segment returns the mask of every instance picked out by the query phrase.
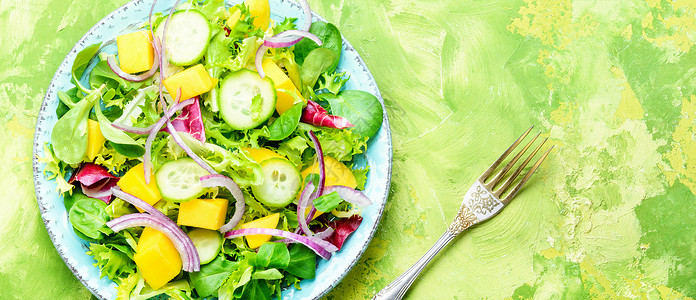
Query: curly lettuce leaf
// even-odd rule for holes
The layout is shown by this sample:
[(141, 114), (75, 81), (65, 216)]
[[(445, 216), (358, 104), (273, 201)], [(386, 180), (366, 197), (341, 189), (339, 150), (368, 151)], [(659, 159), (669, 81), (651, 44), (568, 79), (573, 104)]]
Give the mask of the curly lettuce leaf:
[(337, 73), (339, 72), (334, 72), (330, 74), (329, 72), (323, 72), (320, 76), (317, 82), (318, 86), (317, 90), (320, 91), (325, 90), (335, 95), (338, 94), (348, 80), (350, 79), (350, 75), (346, 75), (346, 72)]
[(317, 137), (323, 149), (324, 155), (328, 155), (333, 157), (340, 161), (350, 161), (354, 155), (363, 153), (367, 148), (368, 137), (359, 135), (352, 130), (344, 130), (329, 128), (323, 128), (317, 133)]
[(95, 158), (94, 163), (106, 167), (111, 173), (118, 173), (126, 169), (129, 166), (125, 163), (130, 159), (113, 148), (111, 143), (105, 143)]
[(356, 179), (357, 187), (358, 190), (363, 190), (365, 189), (365, 185), (367, 181), (367, 175), (369, 172), (369, 166), (365, 167), (366, 168), (351, 169), (351, 171)]
[(153, 290), (145, 281), (140, 273), (135, 273), (121, 279), (119, 285), (116, 287), (117, 295), (116, 299), (121, 300), (146, 300), (159, 295), (166, 295), (173, 299), (188, 300), (193, 298), (191, 296), (192, 288), (186, 280), (179, 280), (170, 282), (157, 290)]
[(227, 20), (229, 13), (225, 6), (225, 0), (207, 0), (202, 2), (194, 1), (193, 0), (192, 4), (196, 9), (205, 15), (207, 19), (212, 21), (213, 23), (217, 23), (221, 20)]
[(43, 171), (43, 174), (46, 175), (48, 180), (56, 180), (57, 188), (57, 192), (62, 194), (68, 192), (66, 193), (72, 194), (74, 186), (66, 181), (66, 169), (67, 165), (58, 159), (53, 152), (52, 147), (47, 144), (44, 147), (44, 157), (37, 157), (38, 162), (47, 164)]
[(240, 3), (229, 9), (232, 14), (232, 17), (234, 17), (238, 10), (239, 13), (239, 20), (234, 20), (231, 18), (227, 21), (227, 25), (229, 29), (229, 37), (237, 39), (241, 39), (247, 37), (255, 36), (260, 38), (264, 36), (264, 32), (259, 28), (254, 26), (253, 23), (254, 16), (251, 15), (249, 8), (245, 3)]
[(113, 246), (91, 243), (89, 248), (90, 250), (87, 254), (93, 257), (97, 262), (93, 265), (100, 269), (100, 277), (117, 278), (126, 277), (136, 272), (136, 266), (134, 262), (130, 257), (132, 257), (132, 253), (128, 254), (123, 252), (131, 249), (124, 247), (119, 247), (119, 249)]
[(296, 18), (285, 17), (283, 21), (279, 23), (276, 24), (273, 28), (273, 32), (274, 34), (278, 34), (284, 31), (291, 30), (293, 30), (297, 28), (294, 22), (298, 19)]
[[(245, 152), (238, 149), (231, 151), (214, 144), (208, 143), (202, 143), (189, 135), (190, 134), (180, 132), (179, 135), (189, 148), (198, 155), (216, 171), (231, 178), (241, 187), (260, 184), (263, 180), (263, 176), (260, 164)], [(177, 156), (184, 156), (183, 150), (171, 139), (169, 139), (168, 147), (172, 153)]]

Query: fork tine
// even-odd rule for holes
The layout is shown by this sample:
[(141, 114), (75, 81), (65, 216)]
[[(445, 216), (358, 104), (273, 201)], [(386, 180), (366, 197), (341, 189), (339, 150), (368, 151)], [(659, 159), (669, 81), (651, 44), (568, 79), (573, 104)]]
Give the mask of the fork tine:
[(528, 149), (534, 142), (539, 136), (542, 133), (538, 133), (523, 149), (519, 151), (519, 152), (501, 171), (487, 184), (492, 191), (494, 187), (495, 187), (502, 178)]
[(498, 190), (493, 192), (494, 195), (500, 197), (503, 193), (514, 181), (521, 172), (542, 147), (548, 139), (548, 137), (541, 142), (525, 160), (512, 174)]
[(479, 179), (481, 182), (485, 182), (485, 180), (500, 164), (514, 149), (527, 135), (533, 128), (534, 126), (533, 124), (529, 129), (512, 144), (494, 163), (483, 173)]
[(537, 161), (533, 166), (531, 169), (524, 177), (514, 188), (503, 200), (504, 203), (509, 203), (509, 202), (516, 194), (527, 181), (533, 174), (539, 166), (544, 160), (548, 155), (554, 147), (555, 146), (551, 146)]

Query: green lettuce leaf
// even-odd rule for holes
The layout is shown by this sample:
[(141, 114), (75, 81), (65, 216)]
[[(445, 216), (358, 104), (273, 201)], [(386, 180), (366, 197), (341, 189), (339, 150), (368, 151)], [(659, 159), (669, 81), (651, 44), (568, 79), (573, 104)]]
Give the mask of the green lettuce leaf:
[(351, 171), (356, 179), (357, 187), (358, 190), (363, 190), (365, 189), (365, 185), (367, 181), (367, 175), (369, 171), (369, 166), (365, 167), (366, 168), (351, 169)]
[(328, 194), (325, 194), (313, 200), (313, 203), (317, 210), (325, 212), (328, 212), (333, 210), (343, 201), (336, 191)]
[(74, 186), (66, 181), (66, 164), (59, 160), (54, 154), (51, 146), (45, 143), (44, 148), (44, 157), (37, 157), (38, 162), (47, 164), (43, 171), (43, 174), (46, 175), (48, 180), (56, 180), (57, 185), (56, 190), (61, 194), (66, 193), (72, 194)]
[(325, 90), (335, 95), (338, 94), (345, 84), (351, 77), (344, 72), (340, 73), (336, 72), (329, 74), (329, 72), (325, 72), (321, 74), (318, 80), (318, 86), (317, 90), (322, 91), (320, 90)]
[(291, 30), (293, 30), (297, 28), (295, 24), (294, 23), (297, 19), (298, 18), (293, 18), (285, 17), (283, 21), (279, 23), (276, 24), (273, 28), (273, 32), (274, 34), (278, 34), (284, 31)]
[(189, 273), (189, 276), (192, 284), (201, 297), (207, 297), (213, 295), (223, 283), (237, 268), (238, 263), (236, 262), (225, 259), (224, 256), (218, 256), (214, 261), (202, 266), (200, 272)]
[(350, 161), (354, 155), (363, 153), (367, 148), (367, 143), (368, 137), (359, 135), (352, 130), (344, 130), (329, 128), (323, 128), (317, 133), (317, 137), (322, 147), (324, 155), (328, 155), (333, 157), (340, 161)]
[(268, 268), (278, 268), (283, 269), (287, 267), (290, 259), (290, 255), (288, 251), (287, 246), (283, 243), (276, 243), (268, 242), (263, 244), (262, 244), (258, 251), (257, 256), (255, 262), (255, 266), (259, 267)]
[(100, 269), (100, 277), (116, 278), (125, 277), (131, 274), (134, 274), (136, 270), (136, 265), (127, 253), (121, 252), (125, 250), (127, 251), (130, 249), (126, 247), (119, 247), (122, 249), (116, 249), (116, 247), (92, 243), (89, 248), (90, 250), (87, 254), (93, 257), (97, 262), (93, 265)]

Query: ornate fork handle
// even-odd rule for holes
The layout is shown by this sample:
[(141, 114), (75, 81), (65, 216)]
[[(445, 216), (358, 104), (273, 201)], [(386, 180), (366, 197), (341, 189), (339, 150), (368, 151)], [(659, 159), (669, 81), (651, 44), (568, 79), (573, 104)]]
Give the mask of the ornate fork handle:
[[(457, 214), (447, 230), (427, 252), (413, 266), (375, 295), (374, 300), (398, 300), (403, 297), (416, 278), (429, 262), (450, 242), (460, 233), (470, 227), (493, 217), (505, 207), (532, 175), (550, 152), (553, 146), (543, 153), (537, 161), (522, 179), (514, 185), (511, 185), (524, 168), (541, 148), (546, 140), (542, 141), (515, 171), (503, 183), (502, 180), (505, 176), (533, 143), (539, 135), (535, 137), (513, 158), (508, 162), (506, 166), (489, 180), (489, 176), (527, 135), (531, 131), (532, 126), (512, 144), (474, 183), (467, 191)], [(501, 182), (501, 187), (498, 188), (497, 184)]]
[(453, 240), (456, 235), (453, 235), (448, 229), (425, 254), (411, 267), (377, 294), (375, 296), (372, 300), (401, 299), (414, 281), (427, 264), (448, 244)]

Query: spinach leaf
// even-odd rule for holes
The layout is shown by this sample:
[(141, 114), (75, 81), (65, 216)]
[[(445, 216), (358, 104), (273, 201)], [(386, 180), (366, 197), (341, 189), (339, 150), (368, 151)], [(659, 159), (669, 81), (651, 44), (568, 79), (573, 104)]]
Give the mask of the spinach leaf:
[(81, 91), (85, 93), (89, 93), (91, 91), (80, 84), (80, 79), (93, 57), (96, 55), (100, 48), (101, 42), (89, 46), (80, 51), (77, 55), (71, 69), (72, 79), (71, 78), (72, 83), (76, 85)]
[(123, 131), (122, 131), (111, 126), (111, 122), (105, 117), (102, 111), (101, 106), (98, 102), (95, 106), (95, 114), (100, 126), (100, 129), (105, 138), (110, 141), (118, 144), (133, 145), (139, 145), (139, 143), (137, 142)]
[(209, 263), (201, 266), (200, 272), (189, 273), (189, 277), (193, 286), (201, 297), (205, 297), (213, 295), (228, 277), (236, 270), (238, 265), (237, 262), (227, 260), (222, 256), (218, 256), (216, 259)]
[(271, 299), (271, 292), (269, 288), (267, 283), (263, 280), (252, 280), (244, 286), (243, 292), (240, 298), (247, 300), (264, 300)]
[(108, 119), (104, 115), (101, 110), (101, 106), (98, 102), (95, 106), (95, 114), (99, 123), (101, 132), (115, 150), (122, 155), (131, 158), (137, 158), (145, 154), (145, 148), (124, 132), (113, 127)]
[(350, 121), (354, 126), (353, 131), (364, 137), (370, 138), (378, 132), (383, 120), (383, 109), (377, 98), (373, 95), (364, 91), (354, 90), (341, 91), (338, 95), (326, 93), (318, 95), (319, 98), (330, 103), (332, 114), (344, 117)]
[(58, 91), (57, 94), (58, 97), (61, 103), (70, 108), (74, 107), (76, 103), (73, 100), (66, 92), (62, 91)]
[(298, 277), (307, 279), (311, 279), (315, 277), (316, 265), (316, 254), (312, 250), (305, 246), (300, 244), (292, 244), (289, 249), (290, 257), (290, 261), (288, 265), (285, 269), (288, 273)]
[(268, 127), (270, 135), (267, 139), (273, 141), (282, 140), (286, 138), (292, 134), (299, 123), (300, 118), (302, 114), (304, 103), (297, 103), (285, 112)]
[(89, 77), (89, 81), (91, 86), (93, 87), (105, 84), (110, 88), (114, 89), (118, 89), (120, 88), (127, 91), (132, 89), (136, 89), (140, 88), (144, 85), (152, 82), (152, 79), (148, 79), (144, 81), (138, 82), (133, 82), (127, 81), (116, 74), (111, 69), (108, 64), (108, 63), (105, 59), (96, 64), (96, 65), (91, 71)]
[(273, 269), (269, 269), (261, 271), (257, 271), (253, 273), (251, 278), (253, 279), (274, 280), (282, 279), (283, 275), (278, 269), (272, 268)]
[(290, 259), (290, 255), (286, 245), (283, 243), (264, 243), (259, 249), (257, 255), (255, 263), (256, 267), (273, 268), (280, 268), (282, 269), (287, 267)]
[(89, 198), (89, 197), (79, 192), (73, 192), (72, 194), (66, 193), (62, 194), (64, 195), (64, 203), (66, 210), (66, 211), (70, 211), (71, 208), (76, 201), (85, 198)]
[[(333, 71), (338, 64), (342, 48), (342, 38), (340, 32), (336, 26), (330, 23), (320, 21), (312, 23), (309, 31), (319, 37), (323, 43), (321, 47), (328, 49), (335, 53), (336, 57), (330, 66), (329, 71)], [(294, 49), (296, 62), (302, 65), (305, 61), (305, 59), (309, 54), (313, 50), (320, 47), (313, 41), (309, 39), (304, 39), (296, 44)]]
[(317, 81), (317, 80), (321, 74), (329, 71), (337, 57), (337, 54), (328, 49), (319, 47), (313, 50), (306, 57), (300, 71), (300, 75), (302, 84), (312, 89)]
[(116, 143), (110, 141), (109, 143), (114, 150), (120, 154), (126, 157), (131, 158), (136, 158), (141, 157), (143, 156), (145, 152), (145, 148), (143, 146), (139, 145), (120, 144)]
[(83, 198), (74, 202), (74, 203), (70, 209), (68, 215), (71, 223), (76, 230), (88, 237), (94, 240), (98, 240), (104, 237), (104, 229), (108, 229), (105, 223), (109, 220), (109, 216), (105, 209), (108, 206), (103, 201), (91, 198)]
[(91, 92), (64, 115), (55, 125), (52, 132), (51, 139), (55, 156), (59, 159), (69, 164), (76, 164), (82, 161), (86, 153), (88, 136), (87, 135), (88, 119), (89, 113), (95, 102), (100, 96), (104, 88), (104, 84), (100, 88), (96, 89)]
[(324, 212), (329, 212), (333, 210), (343, 201), (336, 191), (328, 194), (323, 195), (313, 200), (313, 203), (317, 210)]

